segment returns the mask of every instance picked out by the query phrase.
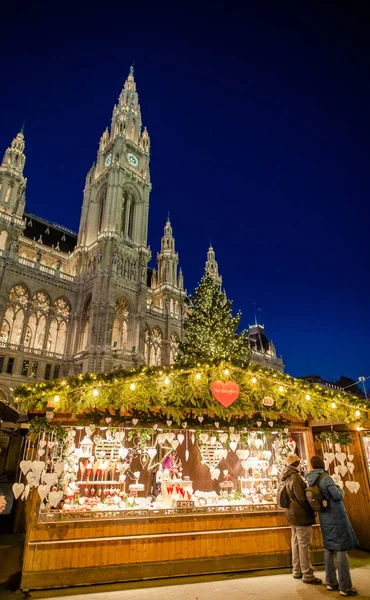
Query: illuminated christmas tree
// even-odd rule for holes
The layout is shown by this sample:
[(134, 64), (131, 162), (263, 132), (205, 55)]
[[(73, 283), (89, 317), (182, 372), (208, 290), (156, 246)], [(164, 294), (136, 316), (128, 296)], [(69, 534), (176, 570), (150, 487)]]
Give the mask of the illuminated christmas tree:
[(190, 366), (203, 362), (216, 363), (227, 360), (236, 365), (245, 366), (249, 361), (250, 349), (246, 330), (237, 334), (241, 316), (240, 312), (232, 316), (232, 302), (228, 300), (225, 293), (221, 291), (220, 283), (206, 270), (200, 282), (193, 295), (189, 298), (188, 303), (187, 317), (185, 321), (185, 340), (179, 345), (180, 352), (177, 362), (183, 365)]

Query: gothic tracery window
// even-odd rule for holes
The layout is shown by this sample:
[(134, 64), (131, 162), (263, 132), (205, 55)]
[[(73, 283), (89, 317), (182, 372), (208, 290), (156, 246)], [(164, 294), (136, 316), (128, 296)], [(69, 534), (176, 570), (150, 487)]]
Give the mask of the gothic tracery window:
[(176, 333), (172, 333), (170, 337), (170, 364), (174, 364), (179, 353), (179, 339)]
[(100, 193), (98, 203), (98, 233), (102, 232), (104, 214), (106, 201), (106, 197), (107, 191), (105, 187)]
[(158, 328), (154, 328), (152, 332), (150, 343), (150, 366), (160, 366), (162, 358), (162, 333)]
[(123, 298), (121, 298), (116, 301), (114, 312), (114, 318), (112, 334), (112, 345), (114, 349), (124, 350), (127, 348), (128, 334), (128, 325), (129, 311), (127, 301)]

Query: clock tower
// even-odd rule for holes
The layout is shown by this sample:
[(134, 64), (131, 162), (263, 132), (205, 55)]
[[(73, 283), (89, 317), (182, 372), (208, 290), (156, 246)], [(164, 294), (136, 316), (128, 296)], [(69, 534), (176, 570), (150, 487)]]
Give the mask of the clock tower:
[[(147, 304), (147, 268), (151, 255), (147, 243), (149, 196), (151, 188), (149, 166), (150, 139), (146, 128), (142, 129), (141, 112), (134, 77), (134, 71), (132, 67), (113, 111), (110, 129), (106, 128), (101, 137), (96, 160), (87, 175), (76, 251), (78, 256), (78, 270), (84, 292), (81, 296), (76, 318), (81, 321), (76, 329), (81, 333), (75, 338), (75, 353), (86, 352), (88, 357), (87, 370), (109, 370), (115, 367), (114, 358), (118, 356), (122, 359), (119, 366), (131, 366), (134, 361), (144, 362), (144, 323)], [(88, 321), (87, 331), (84, 324)]]

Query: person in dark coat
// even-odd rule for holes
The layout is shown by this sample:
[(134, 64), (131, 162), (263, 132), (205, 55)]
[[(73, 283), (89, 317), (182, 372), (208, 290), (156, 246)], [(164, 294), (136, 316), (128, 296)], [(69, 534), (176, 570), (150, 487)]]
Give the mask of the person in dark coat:
[(312, 526), (315, 522), (315, 514), (308, 502), (305, 493), (306, 485), (298, 470), (300, 459), (297, 455), (292, 454), (287, 456), (287, 465), (282, 474), (281, 481), (285, 485), (288, 496), (290, 500), (289, 505), (285, 510), (286, 517), (291, 526), (292, 534), (292, 551), (293, 577), (297, 579), (301, 578), (304, 583), (317, 585), (322, 583), (321, 579), (315, 577), (310, 558), (310, 551), (312, 540)]
[[(326, 474), (318, 481), (321, 474), (326, 473), (323, 459), (319, 456), (313, 456), (310, 461), (313, 469), (305, 476), (309, 486), (314, 486), (318, 482), (319, 487), (328, 504), (324, 511), (319, 512), (319, 517), (324, 544), (326, 579), (327, 589), (331, 591), (339, 589), (342, 596), (352, 596), (357, 595), (357, 590), (352, 585), (347, 551), (358, 546), (358, 540), (350, 522), (343, 504), (344, 491), (336, 484), (330, 475)], [(337, 553), (338, 578), (336, 572), (333, 553)]]

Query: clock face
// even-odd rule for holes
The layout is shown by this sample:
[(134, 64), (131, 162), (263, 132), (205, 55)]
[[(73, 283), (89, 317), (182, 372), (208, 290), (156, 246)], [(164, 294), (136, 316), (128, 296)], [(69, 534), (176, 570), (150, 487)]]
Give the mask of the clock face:
[(130, 164), (136, 168), (138, 165), (138, 160), (136, 156), (132, 153), (128, 153), (127, 155), (127, 159)]
[(110, 154), (106, 157), (105, 164), (107, 166), (109, 166), (111, 164), (112, 158), (112, 154)]

